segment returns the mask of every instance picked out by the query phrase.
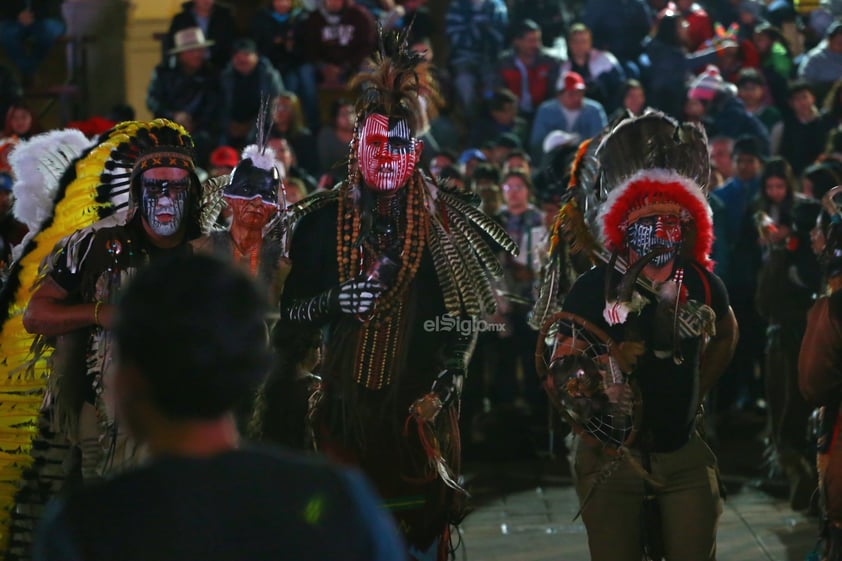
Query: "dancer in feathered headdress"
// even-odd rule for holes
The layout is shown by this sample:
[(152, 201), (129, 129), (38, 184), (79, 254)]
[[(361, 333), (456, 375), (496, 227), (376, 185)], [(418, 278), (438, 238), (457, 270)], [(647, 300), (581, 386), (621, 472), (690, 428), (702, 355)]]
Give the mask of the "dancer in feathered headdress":
[(61, 488), (76, 447), (81, 448), (81, 474), (86, 480), (97, 478), (134, 460), (134, 448), (116, 424), (107, 396), (112, 351), (110, 340), (111, 304), (125, 282), (150, 259), (189, 250), (188, 241), (202, 234), (202, 188), (194, 171), (192, 140), (183, 128), (165, 119), (148, 122), (124, 122), (107, 131), (93, 147), (78, 131), (60, 131), (36, 137), (17, 148), (11, 160), (17, 179), (19, 210), (31, 231), (0, 299), (5, 316), (0, 333), (0, 351), (6, 359), (0, 367), (7, 382), (0, 403), (21, 415), (5, 425), (0, 441), (4, 453), (14, 450), (23, 457), (0, 456), (6, 492), (3, 514), (11, 514), (11, 532), (2, 532), (8, 560), (28, 556), (28, 534), (46, 500)]
[[(594, 182), (584, 200), (599, 206), (585, 210), (597, 232), (588, 237), (582, 211), (561, 213), (560, 234), (604, 263), (579, 276), (564, 301), (563, 310), (543, 325), (545, 334), (554, 333), (553, 344), (539, 347), (540, 355), (548, 348), (545, 388), (579, 435), (576, 455), (577, 485), (593, 560), (617, 559), (617, 551), (638, 560), (644, 552), (651, 559), (709, 559), (714, 555), (717, 520), (721, 509), (714, 457), (696, 431), (696, 409), (729, 362), (736, 339), (736, 324), (723, 283), (709, 270), (712, 235), (711, 213), (705, 198), (710, 168), (705, 133), (693, 125), (680, 124), (660, 113), (651, 113), (622, 121), (600, 139), (595, 150), (584, 149)], [(568, 223), (579, 218), (578, 231)], [(652, 518), (660, 507), (660, 519)]]
[(292, 270), (284, 288), (280, 321), (328, 326), (329, 334), (322, 374), (326, 385), (316, 432), (319, 446), (330, 455), (358, 463), (374, 482), (399, 521), (415, 558), (445, 557), (449, 524), (458, 518), (459, 433), (457, 420), (459, 392), (475, 332), (476, 319), (495, 306), (488, 272), (500, 274), (500, 265), (488, 241), (489, 237), (510, 252), (515, 247), (504, 231), (462, 195), (435, 184), (416, 167), (424, 144), (418, 139), (423, 122), (424, 96), (435, 90), (427, 74), (419, 68), (423, 56), (408, 51), (405, 35), (382, 36), (380, 48), (364, 71), (351, 82), (361, 91), (357, 104), (357, 124), (349, 160), (348, 179), (329, 192), (309, 197), (291, 209), (294, 217), (300, 217), (291, 244)]

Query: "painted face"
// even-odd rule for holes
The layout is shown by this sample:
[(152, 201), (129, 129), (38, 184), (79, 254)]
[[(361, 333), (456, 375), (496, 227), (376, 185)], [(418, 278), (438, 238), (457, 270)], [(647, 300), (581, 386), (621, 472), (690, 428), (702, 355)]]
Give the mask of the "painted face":
[(142, 217), (156, 235), (163, 237), (173, 236), (178, 232), (182, 224), (190, 185), (190, 178), (187, 171), (179, 168), (154, 168), (144, 173), (141, 178), (142, 206)]
[(250, 199), (234, 197), (230, 197), (226, 195), (225, 200), (232, 212), (232, 220), (234, 224), (241, 224), (247, 229), (262, 229), (277, 211), (278, 207), (276, 204), (268, 203), (261, 198), (256, 196)]
[(658, 247), (665, 247), (668, 251), (656, 257), (652, 262), (655, 267), (660, 268), (672, 262), (677, 255), (682, 242), (682, 229), (679, 217), (672, 215), (659, 215), (642, 217), (628, 226), (627, 231), (628, 248), (638, 257), (642, 257)]
[(412, 137), (409, 127), (405, 119), (391, 119), (379, 113), (368, 116), (360, 134), (358, 157), (363, 178), (368, 186), (377, 191), (393, 191), (403, 187), (412, 174), (418, 161), (420, 151), (417, 140)]

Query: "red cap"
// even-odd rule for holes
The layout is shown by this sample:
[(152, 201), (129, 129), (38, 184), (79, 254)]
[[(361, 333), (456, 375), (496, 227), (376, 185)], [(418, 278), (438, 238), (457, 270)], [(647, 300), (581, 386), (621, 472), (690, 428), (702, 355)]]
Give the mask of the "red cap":
[(214, 167), (236, 167), (239, 162), (239, 154), (235, 149), (229, 146), (221, 146), (212, 151), (210, 158), (210, 164)]
[(572, 71), (568, 71), (561, 74), (557, 83), (557, 91), (570, 91), (577, 90), (581, 91), (586, 89), (585, 81), (581, 75)]

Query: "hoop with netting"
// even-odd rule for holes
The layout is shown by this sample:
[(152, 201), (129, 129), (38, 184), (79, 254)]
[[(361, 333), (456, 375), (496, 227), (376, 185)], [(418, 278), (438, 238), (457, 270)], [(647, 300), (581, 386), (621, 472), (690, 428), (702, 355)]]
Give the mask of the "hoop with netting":
[[(557, 312), (545, 321), (540, 331), (535, 356), (537, 372), (554, 406), (577, 434), (615, 450), (630, 445), (638, 432), (642, 412), (640, 396), (635, 384), (631, 383), (621, 371), (614, 355), (617, 345), (603, 330), (581, 317), (568, 312)], [(629, 383), (632, 397), (616, 402), (610, 401), (605, 391), (608, 385)]]

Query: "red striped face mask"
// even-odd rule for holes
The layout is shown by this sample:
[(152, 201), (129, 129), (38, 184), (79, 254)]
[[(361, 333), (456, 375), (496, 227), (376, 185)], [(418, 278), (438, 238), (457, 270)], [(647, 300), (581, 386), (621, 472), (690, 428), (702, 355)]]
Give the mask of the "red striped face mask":
[(401, 118), (392, 118), (379, 114), (372, 114), (367, 117), (360, 134), (358, 158), (363, 179), (370, 188), (379, 191), (394, 191), (404, 186), (414, 171), (419, 158), (423, 143), (412, 137), (407, 121)]

